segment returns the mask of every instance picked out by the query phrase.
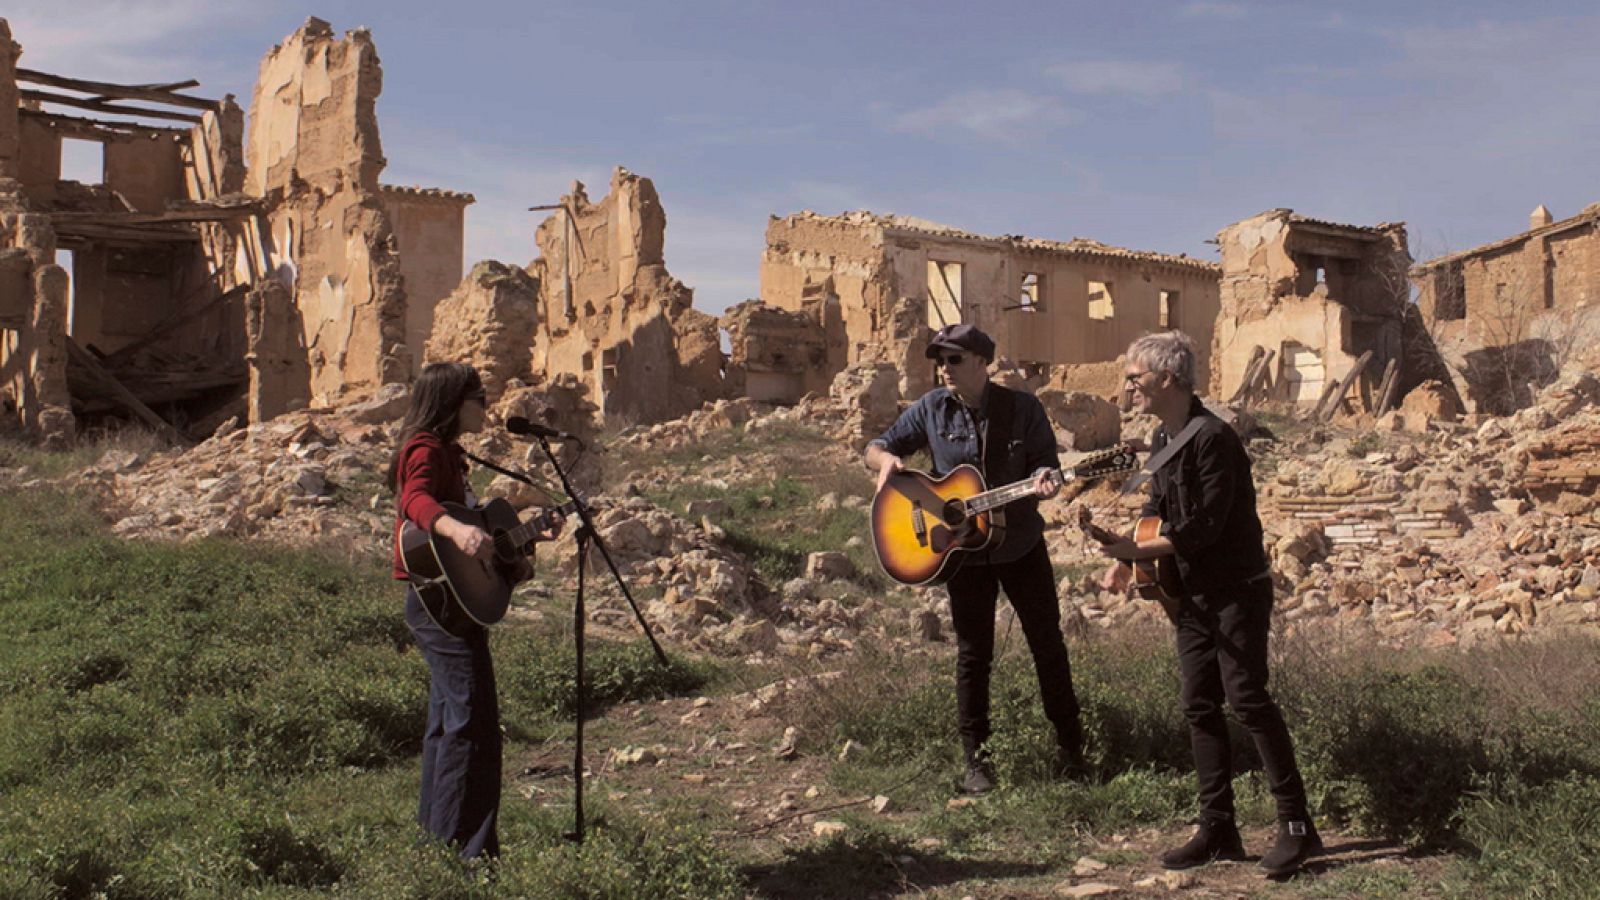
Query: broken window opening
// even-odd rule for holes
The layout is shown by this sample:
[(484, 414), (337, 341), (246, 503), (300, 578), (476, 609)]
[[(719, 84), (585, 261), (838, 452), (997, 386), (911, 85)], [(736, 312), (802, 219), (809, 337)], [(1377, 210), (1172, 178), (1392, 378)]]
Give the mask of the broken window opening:
[(74, 181), (87, 185), (95, 185), (104, 184), (105, 178), (104, 145), (98, 141), (68, 138), (63, 138), (61, 142), (61, 162), (59, 180)]
[(928, 260), (927, 326), (935, 330), (961, 322), (962, 276), (963, 265), (959, 263)]
[(1161, 329), (1168, 329), (1175, 328), (1178, 320), (1179, 292), (1174, 290), (1160, 290), (1158, 294), (1158, 324)]
[(1041, 311), (1041, 298), (1042, 294), (1041, 283), (1041, 276), (1036, 273), (1023, 273), (1018, 304), (1014, 309), (1031, 313)]
[(67, 306), (66, 323), (66, 332), (69, 337), (75, 334), (75, 311), (76, 273), (74, 269), (75, 261), (73, 251), (57, 248), (54, 262), (68, 273), (66, 302)]
[(1465, 280), (1459, 267), (1451, 267), (1437, 277), (1434, 283), (1435, 292), (1434, 317), (1438, 320), (1460, 320), (1465, 318), (1466, 308)]
[(1107, 321), (1114, 318), (1115, 309), (1112, 291), (1112, 282), (1089, 281), (1087, 285), (1088, 303), (1088, 316), (1090, 320), (1101, 321)]

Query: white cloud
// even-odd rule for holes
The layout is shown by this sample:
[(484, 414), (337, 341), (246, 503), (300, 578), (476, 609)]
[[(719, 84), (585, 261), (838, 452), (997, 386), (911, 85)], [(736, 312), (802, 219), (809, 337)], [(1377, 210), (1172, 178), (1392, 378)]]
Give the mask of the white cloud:
[(1045, 73), (1059, 80), (1070, 91), (1087, 94), (1127, 94), (1143, 97), (1151, 97), (1179, 92), (1184, 88), (1186, 80), (1184, 69), (1178, 63), (1105, 60), (1061, 63), (1048, 67)]
[(1014, 89), (976, 89), (955, 94), (932, 106), (895, 115), (888, 124), (891, 131), (941, 136), (954, 129), (991, 139), (1010, 140), (1014, 130), (1026, 125), (1059, 125), (1076, 121), (1076, 115), (1055, 98)]

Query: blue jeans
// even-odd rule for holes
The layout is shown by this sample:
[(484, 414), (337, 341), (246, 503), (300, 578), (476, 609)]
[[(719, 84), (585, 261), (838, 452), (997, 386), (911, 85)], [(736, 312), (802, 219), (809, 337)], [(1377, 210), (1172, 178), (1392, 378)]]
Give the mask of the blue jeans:
[(502, 739), (494, 674), (486, 630), (477, 627), (469, 637), (459, 638), (446, 633), (431, 620), (413, 589), (406, 592), (405, 619), (430, 668), (430, 693), (426, 728), (422, 748), (419, 823), (429, 834), (456, 847), (462, 858), (498, 855), (499, 847), (496, 824), (501, 790), (502, 764)]

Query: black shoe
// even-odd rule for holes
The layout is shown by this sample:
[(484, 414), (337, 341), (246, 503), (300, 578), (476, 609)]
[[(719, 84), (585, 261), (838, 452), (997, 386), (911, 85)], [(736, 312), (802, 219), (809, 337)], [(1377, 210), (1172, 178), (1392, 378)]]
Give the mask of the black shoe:
[(965, 775), (961, 785), (962, 792), (971, 795), (978, 795), (985, 794), (993, 790), (995, 786), (993, 770), (989, 763), (985, 761), (976, 761), (968, 763)]
[(1245, 856), (1240, 835), (1234, 822), (1217, 820), (1202, 820), (1195, 834), (1186, 844), (1162, 854), (1159, 861), (1165, 869), (1187, 869), (1206, 864), (1219, 859), (1242, 860)]
[(1050, 770), (1055, 778), (1080, 782), (1089, 781), (1091, 774), (1091, 770), (1082, 753), (1081, 749), (1062, 744), (1058, 749)]
[(1274, 878), (1288, 877), (1298, 871), (1305, 861), (1323, 850), (1323, 844), (1313, 825), (1307, 820), (1285, 820), (1278, 823), (1277, 838), (1272, 848), (1261, 860), (1258, 865)]

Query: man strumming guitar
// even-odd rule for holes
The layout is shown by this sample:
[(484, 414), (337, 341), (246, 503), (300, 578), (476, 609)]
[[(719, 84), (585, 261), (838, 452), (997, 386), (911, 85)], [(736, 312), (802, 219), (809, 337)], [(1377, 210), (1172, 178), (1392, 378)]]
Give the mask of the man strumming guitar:
[(1259, 863), (1274, 878), (1290, 875), (1323, 846), (1308, 816), (1306, 791), (1295, 758), (1290, 733), (1268, 687), (1268, 643), (1273, 591), (1248, 456), (1239, 436), (1195, 397), (1197, 358), (1193, 340), (1179, 331), (1143, 336), (1128, 348), (1125, 377), (1136, 409), (1161, 419), (1151, 449), (1159, 457), (1170, 442), (1177, 447), (1151, 476), (1151, 496), (1140, 515), (1159, 517), (1164, 524), (1158, 537), (1105, 544), (1101, 553), (1116, 560), (1101, 580), (1107, 590), (1127, 590), (1132, 573), (1127, 562), (1172, 555), (1184, 590), (1174, 603), (1163, 604), (1175, 628), (1183, 710), (1189, 724), (1199, 790), (1200, 822), (1193, 839), (1159, 857), (1166, 869), (1185, 869), (1219, 859), (1243, 859), (1242, 841), (1234, 820), (1232, 754), (1223, 707), (1224, 699), (1253, 738), (1277, 806), (1278, 830), (1275, 844)]
[[(1005, 537), (999, 546), (971, 554), (947, 583), (958, 650), (956, 673), (959, 729), (967, 761), (962, 790), (981, 794), (994, 788), (993, 774), (984, 746), (990, 735), (989, 686), (994, 648), (995, 603), (1001, 586), (1017, 614), (1034, 660), (1045, 711), (1057, 732), (1057, 774), (1080, 777), (1085, 773), (1079, 706), (1073, 687), (1069, 659), (1061, 631), (1058, 595), (1035, 498), (1008, 505)], [(991, 383), (987, 369), (996, 354), (994, 341), (978, 328), (965, 323), (947, 326), (935, 334), (925, 353), (938, 367), (943, 384), (924, 395), (865, 449), (865, 463), (878, 474), (878, 490), (903, 466), (903, 457), (926, 447), (932, 458), (932, 475), (937, 479), (963, 463), (979, 466), (988, 484), (1004, 484), (1034, 475), (1038, 497), (1053, 497), (1061, 485), (1047, 474), (1059, 468), (1055, 436), (1036, 397)]]

